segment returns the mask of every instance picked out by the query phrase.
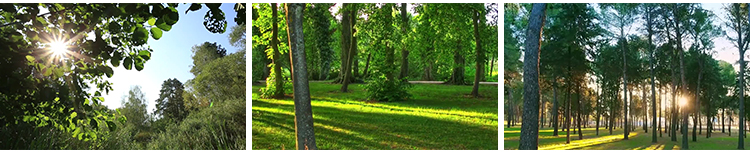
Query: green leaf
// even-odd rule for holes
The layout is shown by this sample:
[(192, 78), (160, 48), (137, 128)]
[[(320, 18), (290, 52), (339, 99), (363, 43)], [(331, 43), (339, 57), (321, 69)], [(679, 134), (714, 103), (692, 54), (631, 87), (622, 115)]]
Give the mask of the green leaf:
[(53, 72), (56, 77), (60, 77), (64, 75), (64, 69), (60, 68), (57, 68), (53, 69)]
[(113, 72), (112, 68), (111, 68), (108, 66), (104, 66), (103, 69), (107, 77), (110, 78), (113, 76)]
[(110, 60), (112, 65), (115, 67), (118, 67), (120, 64), (120, 58), (122, 57), (117, 57), (119, 58), (114, 58)]
[(97, 123), (96, 119), (90, 119), (90, 125), (91, 125), (96, 128), (98, 128), (98, 121)]
[(133, 38), (135, 42), (134, 46), (139, 46), (144, 44), (147, 42), (148, 38), (148, 34), (149, 34), (148, 30), (141, 25), (138, 25), (134, 33), (133, 34)]
[(157, 27), (152, 27), (150, 31), (151, 31), (151, 33), (152, 37), (156, 40), (159, 40), (162, 36), (162, 30)]
[(108, 127), (110, 131), (114, 131), (117, 127), (114, 122), (110, 121), (106, 121)]
[(156, 19), (152, 17), (152, 18), (149, 19), (148, 22), (149, 25), (154, 26), (155, 24)]
[(162, 4), (156, 3), (151, 5), (154, 5), (152, 6), (152, 10), (151, 14), (154, 15), (158, 15), (162, 12), (163, 8), (164, 8)]
[(75, 130), (73, 132), (73, 138), (77, 137), (81, 132), (81, 128), (75, 128)]
[(145, 60), (149, 60), (151, 55), (151, 54), (152, 53), (147, 50), (142, 50), (139, 52), (139, 56)]
[(144, 65), (145, 61), (139, 58), (136, 58), (135, 62), (134, 63), (135, 67), (137, 71), (141, 71), (144, 67)]
[(112, 22), (108, 25), (110, 26), (108, 27), (110, 32), (115, 33), (117, 33), (121, 31), (121, 26), (116, 22)]
[(171, 30), (172, 26), (165, 23), (165, 19), (164, 18), (161, 18), (157, 19), (156, 23), (155, 23), (158, 28), (164, 31), (168, 31)]
[(184, 12), (187, 13), (189, 11), (195, 11), (199, 10), (202, 6), (202, 5), (198, 3), (195, 3), (191, 4), (190, 8)]
[(165, 17), (168, 19), (164, 21), (169, 25), (174, 25), (179, 19), (179, 15), (177, 11), (174, 7), (169, 7), (169, 10), (164, 17)]
[(35, 57), (31, 56), (32, 55), (27, 55), (26, 57), (29, 62), (31, 62), (35, 61)]
[(76, 112), (72, 112), (74, 113), (71, 113), (70, 117), (71, 115), (71, 118), (73, 118), (77, 117), (77, 113)]
[(130, 70), (132, 69), (132, 65), (133, 61), (130, 57), (126, 57), (123, 62), (125, 69)]

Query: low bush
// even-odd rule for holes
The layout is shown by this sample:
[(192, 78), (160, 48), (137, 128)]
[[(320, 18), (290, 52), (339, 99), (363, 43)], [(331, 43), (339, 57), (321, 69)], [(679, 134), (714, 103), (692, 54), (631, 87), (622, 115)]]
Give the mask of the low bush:
[(235, 99), (217, 103), (212, 107), (202, 109), (197, 112), (192, 113), (185, 119), (177, 125), (171, 125), (167, 126), (165, 131), (158, 133), (148, 146), (148, 149), (186, 149), (195, 150), (238, 149), (242, 150), (246, 148), (245, 139), (246, 141), (246, 103), (244, 99)]
[(367, 93), (367, 97), (369, 100), (384, 101), (399, 101), (407, 99), (412, 96), (408, 93), (408, 89), (411, 88), (411, 84), (409, 84), (406, 78), (399, 80), (389, 80), (383, 75), (381, 75), (368, 82), (365, 86)]

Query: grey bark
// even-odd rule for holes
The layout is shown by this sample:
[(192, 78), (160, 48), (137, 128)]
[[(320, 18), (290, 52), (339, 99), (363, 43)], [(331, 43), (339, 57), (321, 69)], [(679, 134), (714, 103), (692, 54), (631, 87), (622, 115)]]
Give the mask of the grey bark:
[(290, 59), (292, 67), (295, 114), (295, 118), (296, 148), (299, 150), (316, 150), (315, 133), (314, 134), (313, 118), (310, 95), (308, 80), (304, 46), (303, 26), (303, 12), (305, 5), (304, 3), (290, 3), (286, 4), (287, 21), (290, 49), (291, 47)]
[(539, 59), (542, 27), (544, 23), (545, 19), (546, 4), (542, 3), (534, 3), (532, 7), (526, 34), (524, 61), (524, 109), (519, 146), (519, 150), (534, 150), (538, 149), (538, 112), (540, 96), (539, 79)]

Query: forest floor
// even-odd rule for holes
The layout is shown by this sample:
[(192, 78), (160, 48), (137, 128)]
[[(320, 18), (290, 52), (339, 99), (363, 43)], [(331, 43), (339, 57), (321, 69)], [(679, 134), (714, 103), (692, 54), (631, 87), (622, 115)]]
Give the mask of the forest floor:
[[(342, 94), (339, 90), (342, 85), (317, 82), (310, 82), (310, 88), (313, 110), (315, 136), (318, 149), (456, 149), (479, 149), (494, 150), (498, 149), (498, 90), (496, 86), (486, 85), (481, 86), (480, 91), (482, 98), (472, 98), (470, 94), (472, 86), (460, 86), (436, 84), (416, 84), (408, 91), (413, 95), (411, 99), (399, 102), (372, 102), (366, 100), (366, 92), (362, 85), (354, 84), (349, 86), (350, 92)], [(295, 149), (294, 111), (293, 98), (288, 98), (279, 100), (259, 98), (259, 91), (264, 85), (253, 85), (252, 90), (252, 149), (269, 149), (273, 150), (290, 149)]]
[[(660, 138), (657, 130), (657, 143), (652, 143), (652, 135), (650, 127), (648, 133), (644, 133), (644, 129), (640, 126), (631, 132), (628, 140), (624, 140), (623, 130), (617, 127), (610, 136), (609, 130), (602, 127), (599, 130), (599, 136), (596, 136), (595, 128), (582, 128), (584, 140), (578, 140), (578, 134), (573, 134), (572, 129), (570, 134), (571, 144), (566, 144), (566, 133), (559, 128), (558, 136), (552, 136), (553, 128), (544, 128), (540, 129), (539, 138), (539, 150), (679, 150), (682, 143), (682, 136), (678, 131), (677, 136), (677, 141), (672, 141), (665, 130)], [(706, 138), (705, 128), (702, 134), (698, 134), (696, 143), (692, 141), (692, 126), (690, 126), (688, 134), (689, 146), (691, 150), (736, 150), (738, 143), (738, 133), (737, 129), (732, 129), (732, 136), (729, 136), (728, 130), (721, 134), (721, 129), (715, 129), (710, 138)], [(504, 150), (518, 150), (520, 133), (520, 126), (515, 126), (510, 128), (504, 127)], [(750, 147), (750, 141), (746, 137), (745, 144), (746, 147)]]

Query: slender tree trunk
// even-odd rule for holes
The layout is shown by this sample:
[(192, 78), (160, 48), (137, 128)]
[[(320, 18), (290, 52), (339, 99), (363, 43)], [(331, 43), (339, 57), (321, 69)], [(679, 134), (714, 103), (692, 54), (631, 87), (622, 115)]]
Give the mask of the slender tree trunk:
[[(481, 72), (484, 61), (484, 57), (483, 52), (480, 41), (479, 26), (480, 13), (479, 10), (475, 10), (472, 14), (473, 19), (474, 31), (475, 42), (476, 48), (475, 46), (476, 60), (476, 68), (474, 80), (474, 84), (472, 90), (471, 95), (475, 97), (476, 98), (480, 97), (479, 90), (479, 84), (481, 77), (483, 73)], [(403, 11), (405, 12), (405, 8)]]
[[(685, 75), (684, 52), (682, 46), (682, 32), (680, 28), (680, 23), (681, 21), (678, 9), (678, 4), (674, 4), (674, 9), (675, 25), (677, 44), (677, 50), (679, 54), (681, 85), (681, 93), (687, 93), (687, 83)], [(681, 127), (683, 132), (681, 150), (689, 150), (687, 129), (688, 123), (688, 113), (687, 109), (683, 108), (682, 115), (683, 122)]]
[(513, 93), (512, 95), (513, 89), (509, 89), (511, 90), (505, 90), (509, 92), (508, 96), (509, 94), (508, 104), (510, 108), (509, 110), (508, 108), (509, 112), (509, 117), (507, 118), (509, 118), (507, 126), (507, 128), (510, 128), (512, 126), (513, 118), (514, 117), (513, 114)]
[[(738, 30), (739, 41), (738, 39), (740, 50), (739, 49), (740, 56), (739, 60), (740, 64), (739, 81), (740, 85), (739, 106), (739, 125), (739, 134), (738, 149), (743, 150), (744, 150), (744, 144), (745, 126), (745, 122), (744, 118), (745, 114), (744, 97), (745, 96), (744, 89), (745, 85), (744, 80), (745, 64), (744, 57), (746, 48), (743, 46), (747, 46), (746, 45), (742, 38), (742, 32)], [(747, 7), (748, 11), (750, 11), (750, 7)], [(748, 18), (750, 19), (750, 14), (748, 14)], [(746, 39), (750, 39), (750, 38), (744, 38)]]
[(722, 133), (725, 133), (725, 123), (726, 117), (725, 119), (726, 113), (725, 108), (722, 108)]
[(570, 134), (571, 118), (571, 98), (572, 98), (570, 86), (568, 83), (567, 87), (568, 92), (566, 98), (567, 96), (566, 111), (566, 118), (565, 122), (567, 131), (566, 138), (566, 144), (570, 144)]
[[(646, 100), (646, 86), (644, 83), (641, 90), (641, 94), (643, 98), (641, 98), (641, 101), (643, 101), (643, 129), (644, 133), (648, 133), (648, 103)], [(657, 134), (654, 134), (654, 138), (656, 135)]]
[[(399, 78), (402, 79), (408, 77), (408, 67), (409, 69), (408, 62), (408, 58), (409, 52), (406, 48), (406, 43), (408, 42), (404, 42), (404, 44), (402, 44), (402, 48), (401, 55), (402, 55), (401, 62), (401, 72)], [(406, 14), (407, 14), (406, 9), (406, 3), (402, 3), (400, 8), (402, 23), (402, 33), (403, 37), (406, 37), (408, 29), (408, 20)]]
[(278, 59), (282, 58), (278, 48), (279, 39), (278, 41), (278, 25), (277, 20), (278, 16), (277, 5), (276, 3), (272, 3), (271, 7), (272, 11), (272, 40), (271, 45), (274, 51), (274, 57), (272, 58), (274, 65), (275, 81), (275, 87), (276, 91), (274, 93), (273, 98), (278, 99), (283, 98), (284, 96), (284, 85), (283, 87), (284, 82), (281, 70), (281, 64)]
[(290, 59), (292, 68), (295, 114), (295, 118), (296, 148), (299, 150), (317, 150), (315, 139), (312, 110), (311, 103), (308, 80), (306, 62), (306, 57), (304, 48), (303, 23), (303, 12), (305, 5), (304, 3), (287, 3), (285, 8), (287, 8), (286, 12), (290, 49), (291, 47)]
[(582, 140), (583, 138), (583, 136), (581, 128), (581, 119), (582, 119), (581, 115), (583, 112), (583, 108), (582, 110), (583, 103), (581, 99), (581, 90), (579, 85), (578, 89), (578, 93), (577, 91), (578, 98), (577, 98), (578, 103), (577, 124), (578, 130), (579, 140)]
[[(621, 46), (623, 58), (623, 88), (625, 97), (623, 101), (624, 117), (624, 122), (627, 123), (628, 121), (628, 96), (627, 98), (628, 93), (627, 86), (628, 88), (627, 79), (627, 74), (626, 76), (627, 71), (626, 67), (627, 65), (625, 44), (627, 44), (626, 41), (624, 34), (624, 24), (621, 23), (620, 27), (621, 33), (620, 37), (621, 35), (620, 41), (622, 44)], [(625, 124), (624, 131), (624, 139), (627, 140), (629, 139), (629, 128), (627, 124)]]
[(553, 136), (558, 136), (558, 129), (559, 121), (558, 116), (559, 118), (558, 111), (559, 111), (558, 106), (559, 105), (558, 102), (557, 98), (558, 96), (557, 91), (558, 89), (555, 82), (553, 86), (552, 85), (553, 91), (553, 97), (554, 95), (553, 104), (553, 108), (552, 114), (553, 118), (551, 119), (555, 120), (553, 122), (553, 128), (554, 128), (553, 132)]
[(524, 109), (519, 147), (520, 150), (534, 150), (538, 149), (538, 134), (539, 130), (537, 125), (538, 117), (538, 106), (540, 99), (539, 76), (539, 59), (542, 27), (545, 20), (546, 4), (542, 3), (534, 3), (532, 7), (527, 29), (525, 42), (524, 67), (523, 77), (524, 81)]
[(657, 123), (659, 133), (659, 137), (663, 137), (662, 123), (662, 119), (664, 116), (662, 114), (663, 110), (662, 107), (664, 99), (665, 99), (664, 96), (663, 86), (660, 86), (660, 97), (659, 104), (658, 125)]
[[(595, 126), (596, 130), (596, 136), (600, 135), (599, 134), (599, 130), (601, 114), (601, 108), (599, 107), (600, 105), (601, 97), (600, 97), (596, 99), (595, 106), (596, 116), (595, 120), (596, 120)], [(601, 93), (601, 89), (600, 87), (600, 91)]]
[[(341, 87), (341, 92), (348, 92), (348, 86), (350, 82), (351, 76), (351, 68), (353, 56), (352, 57), (353, 50), (353, 46), (357, 44), (353, 40), (353, 20), (357, 17), (352, 17), (355, 13), (351, 10), (343, 11), (341, 23), (342, 47), (341, 45), (342, 53), (341, 71), (340, 73), (342, 86)], [(348, 9), (353, 8), (352, 5), (354, 4), (344, 3), (342, 7)]]
[(367, 77), (368, 75), (369, 66), (372, 55), (372, 53), (368, 53), (368, 58), (367, 56), (365, 67), (363, 72), (362, 73), (362, 77)]

